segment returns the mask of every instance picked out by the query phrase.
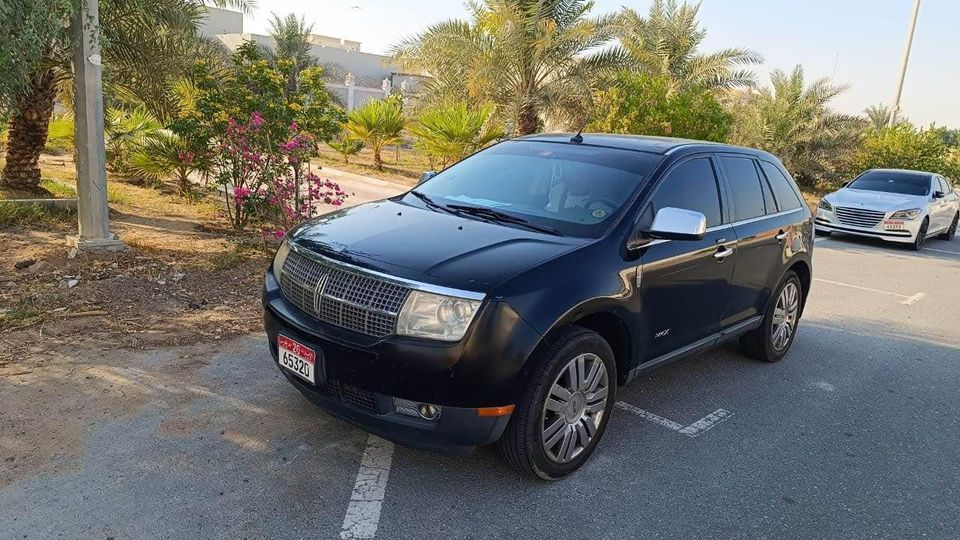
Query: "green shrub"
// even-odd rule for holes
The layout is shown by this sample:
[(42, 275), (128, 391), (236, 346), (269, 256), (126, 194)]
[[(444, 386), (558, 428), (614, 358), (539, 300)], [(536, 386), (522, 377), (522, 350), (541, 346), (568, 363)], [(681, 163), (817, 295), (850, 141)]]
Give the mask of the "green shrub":
[(44, 149), (47, 154), (60, 155), (73, 152), (75, 146), (74, 131), (74, 118), (72, 114), (64, 113), (52, 117), (49, 126), (47, 142)]

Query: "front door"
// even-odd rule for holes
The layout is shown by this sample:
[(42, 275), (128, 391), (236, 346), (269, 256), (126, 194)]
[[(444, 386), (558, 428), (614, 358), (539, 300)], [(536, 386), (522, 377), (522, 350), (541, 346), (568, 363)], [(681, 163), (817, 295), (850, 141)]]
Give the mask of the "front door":
[(706, 339), (719, 331), (720, 319), (735, 261), (736, 239), (730, 227), (723, 225), (724, 215), (721, 196), (713, 159), (707, 156), (696, 156), (680, 162), (666, 174), (641, 214), (640, 225), (645, 228), (651, 224), (658, 209), (669, 207), (698, 211), (706, 215), (708, 231), (701, 241), (655, 241), (641, 249), (640, 295), (642, 304), (639, 341), (644, 348), (643, 357), (648, 361)]

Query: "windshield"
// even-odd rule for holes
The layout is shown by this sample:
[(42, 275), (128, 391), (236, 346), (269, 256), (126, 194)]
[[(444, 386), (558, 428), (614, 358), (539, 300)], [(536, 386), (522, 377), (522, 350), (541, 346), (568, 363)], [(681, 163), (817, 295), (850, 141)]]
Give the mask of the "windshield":
[[(660, 155), (617, 149), (531, 141), (506, 141), (480, 152), (454, 165), (417, 187), (415, 191), (444, 206), (471, 206), (493, 209), (572, 236), (596, 237), (603, 233), (633, 194), (647, 181), (659, 160)], [(423, 201), (408, 193), (403, 202), (424, 205)]]
[(931, 175), (926, 173), (871, 170), (863, 173), (846, 187), (853, 189), (921, 196), (930, 195)]

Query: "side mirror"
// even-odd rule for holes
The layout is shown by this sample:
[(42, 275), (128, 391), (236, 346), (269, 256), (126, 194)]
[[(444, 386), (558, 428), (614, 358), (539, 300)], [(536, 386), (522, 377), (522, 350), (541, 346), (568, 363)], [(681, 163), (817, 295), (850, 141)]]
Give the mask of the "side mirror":
[(842, 187), (845, 188), (853, 181), (847, 181), (842, 184)]
[(934, 191), (933, 196), (934, 199), (940, 199), (945, 197), (947, 195), (942, 191)]
[(417, 184), (418, 185), (422, 184), (437, 175), (437, 171), (427, 171), (422, 174)]
[(655, 216), (653, 222), (647, 230), (637, 230), (628, 243), (628, 249), (636, 249), (648, 243), (648, 239), (657, 239), (687, 241), (703, 240), (706, 232), (706, 217), (702, 213), (694, 211), (671, 207), (666, 207), (659, 210)]

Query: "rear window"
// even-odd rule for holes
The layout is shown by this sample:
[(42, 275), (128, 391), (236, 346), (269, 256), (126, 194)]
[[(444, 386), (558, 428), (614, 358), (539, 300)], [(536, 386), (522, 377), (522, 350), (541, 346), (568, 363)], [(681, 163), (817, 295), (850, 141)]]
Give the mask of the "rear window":
[(766, 215), (764, 196), (759, 175), (752, 159), (748, 158), (722, 157), (721, 159), (730, 185), (733, 204), (734, 222)]
[(760, 164), (772, 189), (780, 211), (790, 210), (799, 208), (803, 205), (791, 183), (777, 167), (770, 163), (761, 160)]
[(871, 170), (864, 172), (846, 187), (853, 189), (922, 196), (930, 195), (931, 181), (932, 177), (930, 174), (914, 172), (894, 171)]
[[(606, 230), (635, 192), (645, 185), (662, 156), (654, 154), (612, 148), (532, 141), (507, 141), (484, 150), (448, 168), (414, 189), (443, 205), (457, 204), (491, 208), (520, 217), (534, 223), (554, 228), (566, 235), (597, 238)], [(402, 199), (408, 204), (423, 205), (413, 194)]]

